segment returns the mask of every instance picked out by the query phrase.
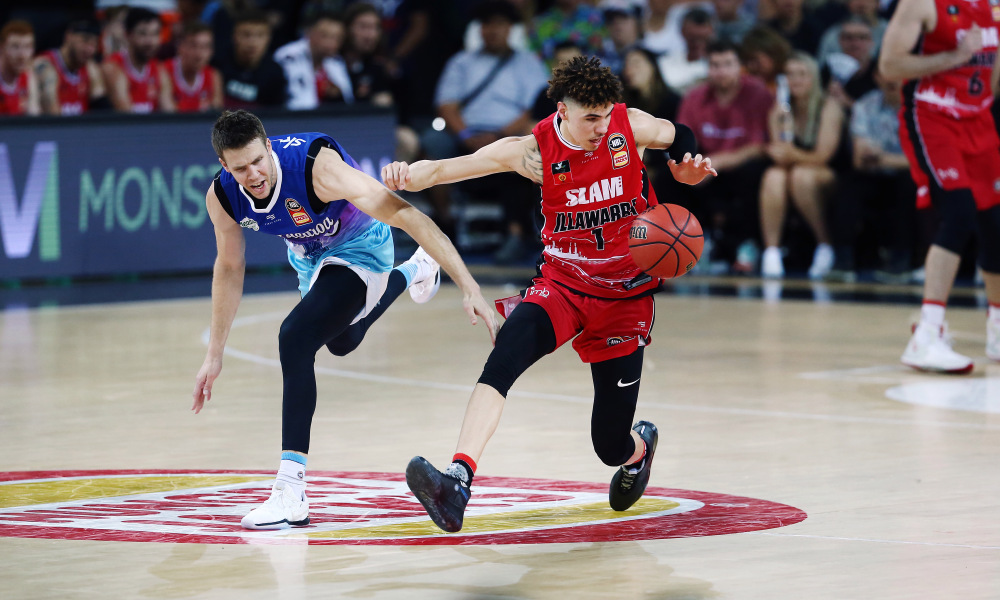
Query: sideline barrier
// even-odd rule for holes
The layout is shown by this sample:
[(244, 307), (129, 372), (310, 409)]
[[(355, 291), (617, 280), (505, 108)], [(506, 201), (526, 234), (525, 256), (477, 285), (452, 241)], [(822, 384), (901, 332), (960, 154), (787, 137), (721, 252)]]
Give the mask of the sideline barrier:
[[(178, 272), (211, 269), (215, 256), (215, 239), (205, 205), (205, 194), (220, 166), (211, 147), (210, 134), (216, 115), (107, 115), (81, 117), (4, 119), (0, 127), (0, 279), (28, 279)], [(318, 130), (337, 138), (370, 175), (375, 176), (393, 156), (395, 121), (389, 110), (353, 108), (305, 113), (259, 111), (269, 136)], [(287, 265), (283, 241), (277, 238), (246, 231), (248, 267)]]

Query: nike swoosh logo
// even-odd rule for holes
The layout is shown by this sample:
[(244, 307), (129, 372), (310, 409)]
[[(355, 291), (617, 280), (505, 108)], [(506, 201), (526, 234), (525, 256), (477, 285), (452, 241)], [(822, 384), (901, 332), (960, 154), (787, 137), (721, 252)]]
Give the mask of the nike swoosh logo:
[(635, 381), (628, 383), (623, 383), (621, 379), (617, 382), (618, 387), (624, 388), (632, 385), (638, 382), (639, 380), (640, 379), (636, 379)]

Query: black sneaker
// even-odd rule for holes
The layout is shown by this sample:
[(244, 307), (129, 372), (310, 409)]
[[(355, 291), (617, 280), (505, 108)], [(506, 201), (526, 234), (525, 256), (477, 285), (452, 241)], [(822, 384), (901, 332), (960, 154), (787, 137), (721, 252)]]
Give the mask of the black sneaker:
[(464, 483), (437, 470), (425, 458), (417, 456), (410, 461), (406, 469), (406, 477), (407, 485), (425, 509), (434, 523), (446, 532), (457, 532), (462, 528), (465, 509), (472, 493)]
[(617, 511), (624, 511), (633, 505), (643, 494), (647, 486), (650, 476), (651, 464), (658, 440), (658, 432), (656, 426), (647, 421), (639, 421), (632, 427), (644, 441), (646, 446), (646, 450), (641, 469), (629, 469), (624, 465), (617, 470), (612, 480), (609, 493), (609, 501), (611, 508)]

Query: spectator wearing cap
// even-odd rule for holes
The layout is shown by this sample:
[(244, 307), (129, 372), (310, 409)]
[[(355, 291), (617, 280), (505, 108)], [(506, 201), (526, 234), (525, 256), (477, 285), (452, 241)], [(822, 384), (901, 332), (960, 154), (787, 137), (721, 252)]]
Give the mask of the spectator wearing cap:
[(604, 66), (609, 68), (617, 75), (621, 75), (623, 69), (626, 54), (638, 45), (641, 35), (641, 25), (638, 12), (629, 8), (615, 6), (604, 10), (605, 25), (608, 31), (608, 35), (598, 56)]
[(681, 36), (684, 41), (685, 51), (661, 55), (658, 66), (668, 86), (682, 93), (704, 80), (708, 73), (707, 47), (715, 35), (711, 15), (706, 11), (697, 7), (691, 9), (684, 15), (681, 26)]
[(103, 77), (94, 58), (98, 50), (100, 27), (94, 20), (81, 20), (70, 23), (65, 32), (61, 47), (42, 52), (34, 61), (34, 68), (38, 81), (40, 103), (42, 112), (49, 115), (79, 115), (94, 109), (110, 108), (111, 104), (107, 97)]
[(126, 47), (108, 57), (102, 65), (102, 71), (112, 105), (118, 112), (149, 113), (158, 110), (159, 83), (157, 54), (160, 44), (161, 21), (156, 13), (144, 8), (130, 8), (125, 18)]
[(755, 19), (744, 10), (744, 4), (742, 0), (712, 0), (714, 11), (714, 27), (716, 38), (721, 41), (726, 41), (739, 45), (747, 33), (754, 27)]
[[(444, 122), (444, 130), (428, 129), (421, 138), (424, 150), (430, 159), (441, 159), (473, 152), (503, 137), (520, 134), (531, 125), (529, 111), (539, 91), (547, 85), (547, 72), (543, 63), (531, 52), (513, 50), (508, 43), (510, 27), (521, 18), (515, 8), (503, 0), (487, 0), (478, 7), (476, 16), (482, 24), (483, 48), (478, 51), (461, 51), (449, 60), (438, 83), (435, 101), (438, 115)], [(510, 176), (509, 198), (517, 204), (510, 207), (512, 235), (526, 240), (527, 232), (515, 217), (524, 214), (524, 218), (530, 220), (530, 200), (525, 201), (521, 196), (531, 196), (530, 184), (522, 186), (523, 178)], [(438, 223), (446, 233), (454, 230), (451, 208), (450, 186), (435, 186), (428, 190)]]
[(274, 58), (283, 69), (288, 82), (288, 95), (286, 107), (291, 110), (313, 110), (321, 104), (336, 103), (350, 103), (354, 101), (353, 89), (346, 65), (340, 53), (345, 37), (345, 27), (343, 21), (333, 13), (321, 12), (316, 14), (308, 25), (303, 38), (280, 47), (274, 54)]
[(232, 50), (224, 55), (215, 54), (215, 66), (222, 75), (224, 83), (224, 107), (231, 108), (279, 107), (285, 105), (287, 94), (287, 80), (283, 70), (267, 53), (271, 35), (271, 27), (266, 14), (257, 11), (238, 14), (232, 34)]
[(546, 61), (552, 61), (555, 48), (561, 42), (570, 41), (584, 49), (587, 54), (598, 55), (601, 51), (607, 33), (602, 12), (582, 0), (555, 0), (554, 6), (549, 10), (535, 17), (531, 26), (530, 47)]
[(30, 68), (35, 44), (34, 30), (27, 21), (15, 20), (7, 23), (0, 31), (0, 115), (36, 115), (40, 113), (37, 83), (35, 76)]

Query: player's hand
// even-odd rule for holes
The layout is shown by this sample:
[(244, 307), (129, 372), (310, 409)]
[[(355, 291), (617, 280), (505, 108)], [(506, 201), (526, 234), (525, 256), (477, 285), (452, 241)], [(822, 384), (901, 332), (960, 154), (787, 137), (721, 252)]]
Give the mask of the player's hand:
[(411, 181), (408, 162), (400, 161), (395, 161), (382, 168), (382, 179), (387, 188), (394, 191), (401, 190), (405, 190), (407, 186)]
[(490, 304), (489, 305), (480, 292), (477, 290), (473, 292), (465, 292), (463, 300), (463, 305), (465, 312), (469, 315), (471, 324), (475, 326), (480, 318), (483, 320), (488, 330), (492, 342), (495, 346), (496, 334), (498, 326), (494, 312)]
[(668, 165), (676, 181), (690, 185), (695, 185), (699, 183), (709, 175), (718, 176), (716, 170), (712, 168), (710, 158), (697, 154), (692, 158), (691, 153), (686, 153), (680, 163), (672, 159), (668, 161)]
[(203, 364), (196, 377), (196, 383), (192, 395), (194, 402), (191, 409), (197, 414), (202, 410), (204, 403), (211, 399), (211, 393), (214, 382), (220, 374), (222, 367), (222, 358), (207, 356)]
[(978, 25), (975, 24), (967, 31), (965, 36), (959, 42), (956, 51), (960, 60), (960, 65), (967, 62), (978, 52), (983, 48), (982, 30)]

